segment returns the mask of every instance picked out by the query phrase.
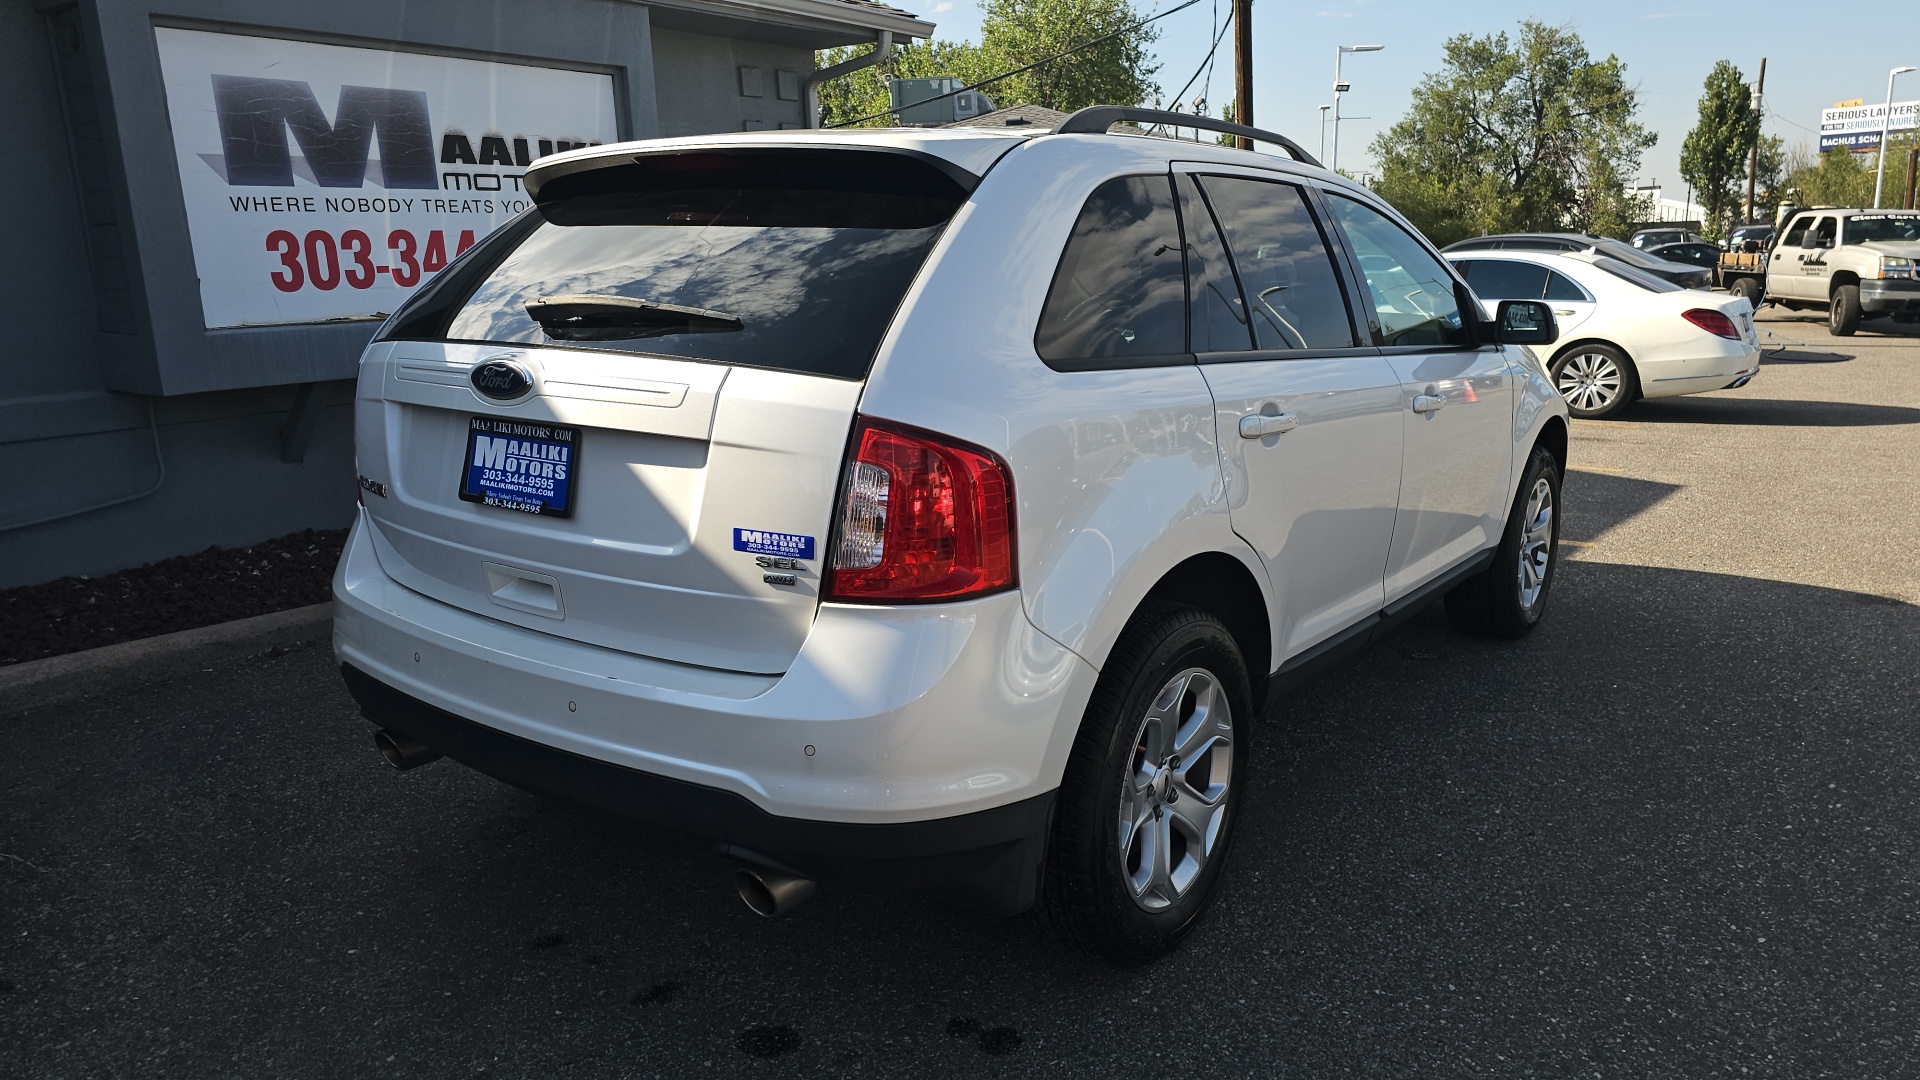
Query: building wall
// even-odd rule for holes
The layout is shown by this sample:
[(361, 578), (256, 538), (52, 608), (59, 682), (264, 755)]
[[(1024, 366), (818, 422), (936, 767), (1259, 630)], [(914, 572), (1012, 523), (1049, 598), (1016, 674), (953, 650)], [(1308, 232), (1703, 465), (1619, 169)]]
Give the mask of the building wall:
[(0, 475), (9, 479), (0, 506), (0, 588), (80, 574), (97, 575), (213, 546), (242, 546), (305, 528), (338, 528), (350, 523), (355, 500), (351, 431), (352, 377), (357, 356), (375, 328), (363, 323), (206, 329), (153, 35), (155, 24), (374, 47), (385, 44), (476, 59), (555, 65), (613, 74), (621, 138), (802, 126), (802, 88), (815, 47), (872, 39), (872, 29), (823, 21), (775, 23), (730, 5), (654, 7), (625, 0), (343, 0), (327, 5), (264, 4), (248, 0), (0, 0), (0, 144), (12, 149), (8, 258), (0, 259), (0, 310), (10, 334), (0, 355)]
[(746, 40), (656, 28), (653, 33), (653, 62), (656, 75), (656, 99), (661, 135), (668, 136), (730, 131), (804, 127), (803, 82), (813, 69), (812, 51)]

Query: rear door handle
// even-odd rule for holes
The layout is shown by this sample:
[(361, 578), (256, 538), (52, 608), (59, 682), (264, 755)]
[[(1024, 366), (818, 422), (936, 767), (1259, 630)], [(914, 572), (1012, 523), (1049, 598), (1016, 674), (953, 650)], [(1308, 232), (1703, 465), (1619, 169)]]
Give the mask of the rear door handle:
[(1277, 415), (1259, 414), (1244, 415), (1239, 421), (1238, 430), (1241, 438), (1251, 440), (1292, 430), (1298, 426), (1297, 418), (1292, 413), (1282, 413)]
[(1575, 313), (1574, 309), (1554, 309), (1554, 313), (1558, 316), (1573, 316)]
[(1435, 394), (1423, 394), (1414, 396), (1412, 407), (1416, 413), (1433, 413), (1445, 406), (1447, 399), (1443, 396)]

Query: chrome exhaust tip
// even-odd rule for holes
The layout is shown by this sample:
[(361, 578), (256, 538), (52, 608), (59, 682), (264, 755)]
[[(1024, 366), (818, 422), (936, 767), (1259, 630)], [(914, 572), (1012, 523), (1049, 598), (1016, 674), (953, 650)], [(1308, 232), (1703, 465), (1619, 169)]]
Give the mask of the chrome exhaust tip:
[(377, 729), (374, 734), (374, 744), (382, 755), (396, 770), (405, 771), (436, 761), (443, 756), (441, 752), (383, 729)]
[(817, 884), (812, 880), (763, 868), (740, 868), (734, 873), (734, 883), (739, 896), (754, 913), (765, 918), (772, 918), (785, 913), (811, 897), (817, 889)]

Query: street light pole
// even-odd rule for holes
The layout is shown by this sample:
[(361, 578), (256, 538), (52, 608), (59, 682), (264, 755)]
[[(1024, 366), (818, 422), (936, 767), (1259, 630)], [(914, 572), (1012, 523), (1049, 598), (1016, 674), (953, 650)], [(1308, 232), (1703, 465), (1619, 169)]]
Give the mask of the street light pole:
[(1890, 69), (1887, 86), (1885, 110), (1883, 113), (1873, 207), (1879, 209), (1884, 175), (1894, 82), (1899, 74), (1911, 72), (1917, 70), (1912, 65)]
[(1327, 115), (1330, 105), (1318, 105), (1320, 116), (1320, 157), (1322, 161), (1326, 160), (1327, 142), (1326, 130), (1327, 120)]
[(1384, 49), (1384, 45), (1337, 45), (1336, 60), (1336, 74), (1334, 82), (1333, 129), (1332, 154), (1327, 168), (1337, 173), (1337, 164), (1340, 120), (1341, 116), (1340, 107), (1342, 96), (1350, 86), (1341, 80), (1341, 68), (1344, 55), (1350, 52), (1354, 53), (1380, 51)]

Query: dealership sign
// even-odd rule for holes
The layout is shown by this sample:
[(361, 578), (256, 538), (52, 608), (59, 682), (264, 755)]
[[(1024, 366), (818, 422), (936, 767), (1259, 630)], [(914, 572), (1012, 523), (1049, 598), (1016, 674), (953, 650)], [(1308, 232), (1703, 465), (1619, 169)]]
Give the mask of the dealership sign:
[(525, 65), (156, 27), (172, 134), (205, 317), (208, 328), (321, 322), (387, 313), (455, 256), (529, 204), (523, 183), (526, 167), (540, 156), (617, 139), (613, 79), (608, 75)]
[(1920, 102), (1908, 101), (1892, 103), (1890, 119), (1886, 104), (1862, 105), (1830, 108), (1822, 111), (1820, 127), (1820, 150), (1845, 149), (1856, 152), (1879, 150), (1883, 119), (1890, 134), (1914, 130), (1916, 123), (1916, 115), (1920, 110)]

